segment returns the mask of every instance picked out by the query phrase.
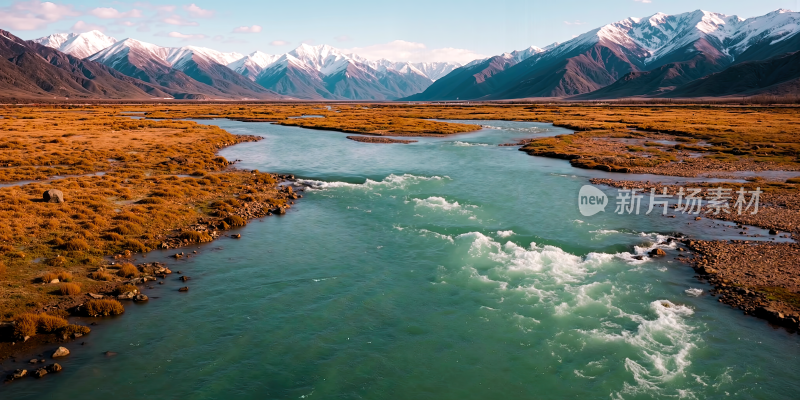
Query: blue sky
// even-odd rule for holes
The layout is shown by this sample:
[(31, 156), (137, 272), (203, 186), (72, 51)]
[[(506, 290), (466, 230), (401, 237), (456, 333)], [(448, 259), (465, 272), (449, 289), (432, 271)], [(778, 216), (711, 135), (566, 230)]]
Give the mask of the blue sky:
[(326, 44), (345, 49), (352, 49), (368, 56), (412, 61), (449, 60), (465, 62), (478, 57), (497, 54), (534, 45), (543, 47), (553, 42), (562, 42), (596, 27), (632, 16), (643, 17), (659, 12), (674, 14), (698, 9), (736, 15), (744, 18), (761, 15), (780, 8), (800, 10), (800, 0), (616, 0), (594, 1), (562, 0), (536, 1), (512, 0), (477, 1), (469, 0), (407, 0), (388, 2), (349, 0), (307, 1), (215, 1), (193, 0), (189, 2), (83, 0), (79, 1), (0, 0), (0, 26), (25, 39), (32, 39), (53, 33), (99, 29), (118, 39), (130, 37), (164, 46), (196, 45), (220, 50), (247, 53), (257, 50), (272, 54), (281, 54), (303, 43)]

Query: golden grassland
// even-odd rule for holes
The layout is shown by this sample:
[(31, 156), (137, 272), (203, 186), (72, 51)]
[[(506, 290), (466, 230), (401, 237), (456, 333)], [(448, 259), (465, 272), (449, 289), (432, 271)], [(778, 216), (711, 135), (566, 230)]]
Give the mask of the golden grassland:
[[(186, 121), (160, 120), (136, 120), (116, 114), (118, 110), (101, 107), (70, 109), (47, 107), (0, 108), (0, 182), (34, 181), (23, 185), (0, 187), (0, 318), (7, 318), (92, 291), (110, 282), (120, 282), (137, 274), (137, 270), (97, 270), (106, 256), (150, 251), (166, 242), (184, 244), (211, 240), (210, 232), (194, 230), (199, 221), (217, 219), (216, 226), (221, 230), (245, 223), (236, 213), (248, 206), (270, 207), (286, 204), (277, 190), (275, 177), (265, 173), (231, 170), (227, 160), (215, 154), (219, 148), (255, 138), (233, 135), (219, 128)], [(41, 202), (43, 192), (50, 189), (62, 190), (65, 203)]]

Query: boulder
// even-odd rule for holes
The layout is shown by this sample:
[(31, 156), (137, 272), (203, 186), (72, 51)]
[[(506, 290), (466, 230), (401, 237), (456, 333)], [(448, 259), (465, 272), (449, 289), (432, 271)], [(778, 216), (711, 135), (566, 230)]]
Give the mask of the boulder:
[(663, 250), (659, 248), (657, 248), (652, 250), (648, 253), (650, 257), (662, 256), (666, 256), (666, 252)]
[(148, 296), (145, 295), (140, 293), (140, 294), (137, 295), (132, 299), (136, 302), (140, 302), (147, 301), (149, 300)]
[(28, 371), (25, 369), (18, 369), (8, 376), (9, 381), (10, 380), (19, 379), (24, 377), (27, 375)]
[(59, 190), (55, 189), (51, 189), (43, 192), (43, 201), (50, 203), (64, 203), (63, 192)]
[(58, 279), (54, 279), (49, 282), (51, 284), (55, 284), (60, 283), (60, 280)]
[(63, 347), (60, 347), (53, 353), (52, 358), (64, 357), (70, 354), (70, 351), (66, 348), (62, 346)]
[(104, 298), (104, 295), (92, 293), (88, 293), (89, 296), (94, 299), (100, 299)]
[(36, 378), (41, 378), (47, 374), (48, 373), (47, 369), (43, 367), (36, 370), (33, 374)]
[(774, 229), (770, 229), (769, 232), (770, 235), (777, 235), (778, 233), (778, 231)]
[(136, 295), (136, 293), (132, 291), (128, 291), (130, 292), (126, 292), (117, 296), (117, 300), (129, 300), (133, 299)]
[(47, 367), (47, 368), (49, 372), (54, 373), (60, 372), (63, 368), (58, 363), (54, 363)]
[(190, 287), (181, 287), (180, 289), (179, 287), (179, 292), (188, 292), (189, 288)]

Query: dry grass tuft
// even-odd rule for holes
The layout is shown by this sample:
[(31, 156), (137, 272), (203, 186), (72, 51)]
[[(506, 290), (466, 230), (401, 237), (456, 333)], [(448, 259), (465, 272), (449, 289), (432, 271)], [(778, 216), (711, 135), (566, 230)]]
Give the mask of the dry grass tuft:
[(129, 284), (125, 284), (117, 287), (115, 292), (119, 295), (119, 294), (123, 294), (129, 292), (134, 292), (138, 294), (139, 290), (135, 285)]
[(77, 295), (81, 293), (81, 288), (79, 284), (73, 283), (65, 283), (60, 286), (59, 292), (60, 290), (61, 295)]
[(100, 271), (96, 271), (89, 274), (89, 278), (99, 281), (112, 281), (113, 277), (109, 274), (106, 272)]
[(138, 275), (138, 270), (133, 264), (129, 263), (120, 264), (119, 269), (117, 272), (118, 276), (126, 278), (134, 277)]
[(86, 302), (84, 306), (87, 315), (92, 316), (103, 316), (118, 315), (124, 313), (124, 307), (119, 301), (111, 299), (93, 299)]
[(48, 283), (56, 279), (60, 279), (58, 273), (49, 272), (42, 275), (38, 280), (44, 283)]

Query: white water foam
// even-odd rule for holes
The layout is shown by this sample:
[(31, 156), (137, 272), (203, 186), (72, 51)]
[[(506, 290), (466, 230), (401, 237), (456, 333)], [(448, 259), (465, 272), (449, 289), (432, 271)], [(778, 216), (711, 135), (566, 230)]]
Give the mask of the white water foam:
[(694, 288), (690, 288), (683, 291), (688, 295), (694, 297), (699, 297), (701, 294), (702, 296), (703, 291), (702, 289)]
[(481, 143), (472, 143), (459, 141), (456, 141), (452, 142), (454, 146), (463, 147), (467, 147), (478, 146), (485, 147), (490, 146), (489, 144)]
[(505, 231), (497, 231), (496, 234), (498, 237), (503, 238), (507, 238), (515, 234), (516, 233), (512, 230), (507, 230)]
[[(594, 324), (595, 328), (581, 329), (565, 327), (544, 346), (553, 346), (549, 354), (556, 362), (565, 354), (560, 350), (580, 352), (584, 345), (570, 349), (573, 337), (583, 344), (588, 341), (616, 342), (625, 343), (627, 357), (611, 361), (604, 367), (589, 366), (574, 371), (577, 376), (589, 379), (610, 368), (618, 368), (628, 372), (633, 381), (622, 384), (612, 396), (620, 398), (641, 395), (692, 395), (686, 388), (670, 388), (670, 382), (677, 377), (684, 377), (687, 367), (691, 365), (690, 354), (700, 339), (688, 321), (694, 313), (689, 307), (664, 300), (650, 302), (645, 311), (633, 312), (629, 301), (631, 294), (643, 291), (641, 285), (627, 284), (616, 279), (591, 280), (598, 271), (609, 269), (627, 273), (613, 260), (626, 259), (620, 255), (591, 253), (583, 257), (571, 254), (556, 246), (531, 244), (524, 247), (510, 241), (503, 244), (480, 232), (469, 232), (454, 237), (454, 244), (465, 251), (464, 265), (453, 268), (440, 267), (440, 283), (460, 284), (469, 289), (482, 292), (495, 302), (490, 305), (493, 314), (525, 332), (541, 329), (535, 327), (563, 319), (579, 325)], [(641, 246), (637, 253), (659, 246), (671, 246), (663, 235), (643, 234), (656, 242), (651, 245)], [(525, 310), (524, 318), (518, 311)]]
[(362, 184), (356, 184), (336, 181), (330, 182), (302, 179), (297, 180), (296, 185), (305, 186), (309, 190), (319, 190), (335, 188), (358, 188), (365, 189), (382, 188), (393, 189), (404, 188), (409, 185), (424, 181), (445, 180), (452, 180), (447, 176), (434, 176), (428, 177), (409, 174), (398, 175), (392, 174), (380, 181), (376, 181), (368, 179)]

